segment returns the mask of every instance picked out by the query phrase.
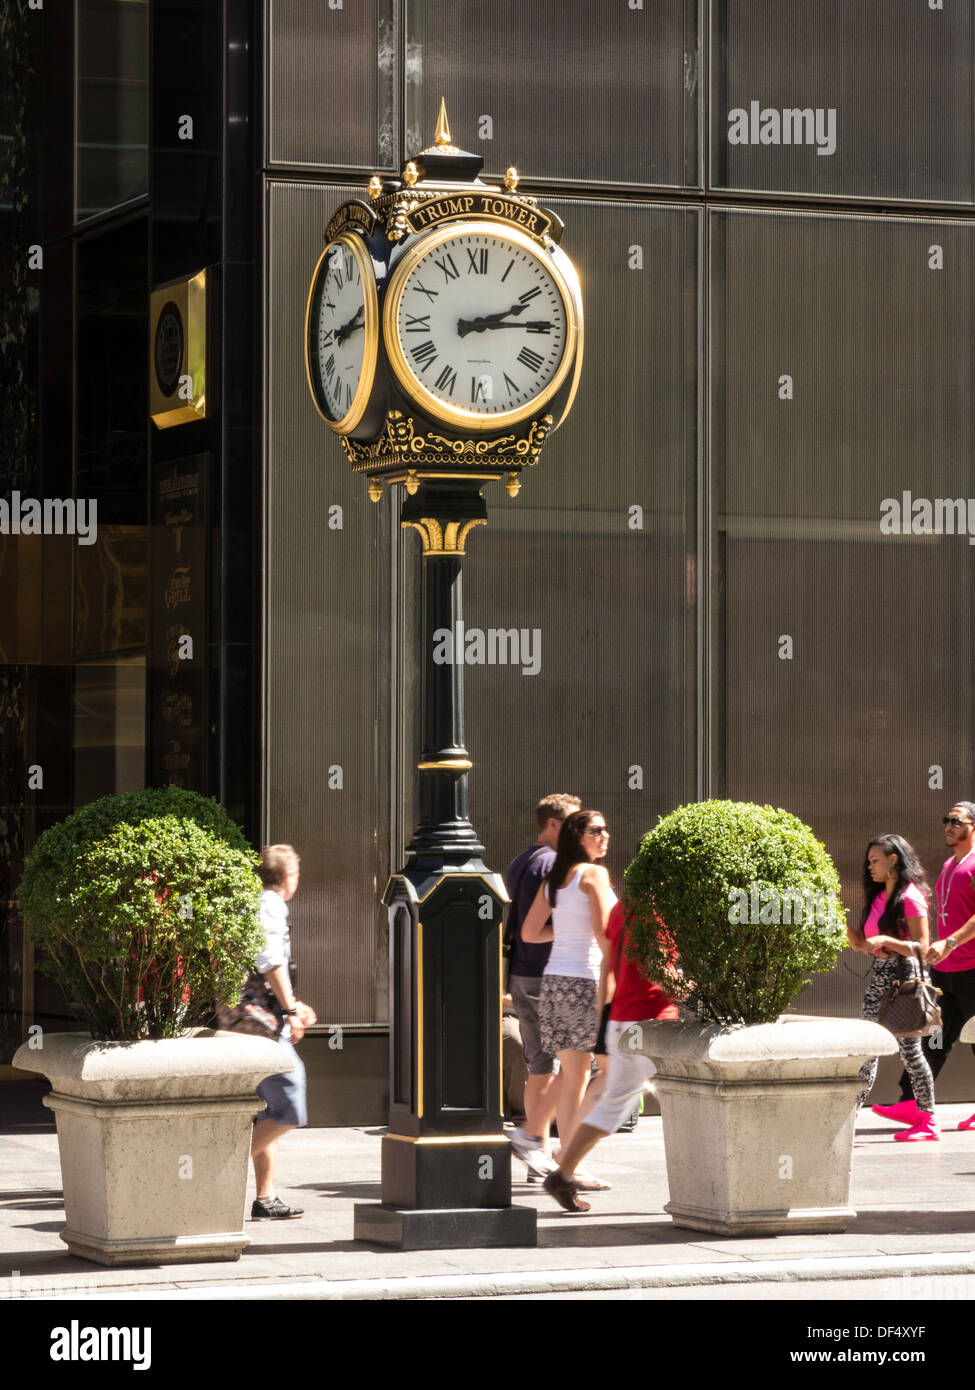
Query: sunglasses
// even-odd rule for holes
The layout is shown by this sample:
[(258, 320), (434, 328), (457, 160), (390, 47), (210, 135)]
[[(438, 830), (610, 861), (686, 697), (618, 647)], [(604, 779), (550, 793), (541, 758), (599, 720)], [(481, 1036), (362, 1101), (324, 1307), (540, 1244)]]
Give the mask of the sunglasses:
[(970, 820), (963, 820), (953, 817), (943, 817), (943, 826), (952, 826), (958, 828), (975, 823)]
[(597, 827), (590, 827), (583, 833), (597, 837), (611, 835), (606, 826), (599, 826)]

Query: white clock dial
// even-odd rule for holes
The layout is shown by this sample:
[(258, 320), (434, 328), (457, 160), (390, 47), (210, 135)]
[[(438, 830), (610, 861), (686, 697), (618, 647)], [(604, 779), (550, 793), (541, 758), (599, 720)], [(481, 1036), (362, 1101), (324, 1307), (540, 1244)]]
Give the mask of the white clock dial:
[(479, 429), (498, 427), (526, 418), (558, 389), (571, 364), (575, 327), (571, 298), (558, 272), (544, 252), (527, 238), (486, 221), (463, 227), (444, 227), (412, 251), (395, 273), (386, 304), (386, 339), (393, 365), (403, 385), (437, 418)]
[(340, 434), (354, 428), (367, 404), (374, 374), (378, 328), (376, 292), (370, 257), (360, 237), (353, 233), (343, 233), (325, 248), (313, 278), (306, 319), (306, 365), (310, 389), (321, 415)]

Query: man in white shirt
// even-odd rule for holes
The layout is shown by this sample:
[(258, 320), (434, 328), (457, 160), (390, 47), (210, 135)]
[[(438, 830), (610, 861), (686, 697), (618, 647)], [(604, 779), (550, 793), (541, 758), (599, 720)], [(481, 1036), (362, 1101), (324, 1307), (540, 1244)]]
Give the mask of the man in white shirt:
[(278, 1139), (291, 1129), (307, 1125), (305, 1068), (293, 1045), (303, 1037), (304, 1028), (317, 1022), (313, 1009), (294, 998), (290, 974), (290, 939), (287, 902), (295, 895), (299, 880), (299, 857), (290, 845), (265, 846), (258, 872), (264, 885), (259, 912), (265, 933), (265, 945), (256, 964), (287, 1020), (278, 1040), (292, 1054), (294, 1070), (264, 1079), (256, 1090), (268, 1107), (254, 1125), (251, 1151), (258, 1193), (252, 1206), (251, 1220), (296, 1219), (304, 1210), (286, 1204), (276, 1195), (273, 1182)]

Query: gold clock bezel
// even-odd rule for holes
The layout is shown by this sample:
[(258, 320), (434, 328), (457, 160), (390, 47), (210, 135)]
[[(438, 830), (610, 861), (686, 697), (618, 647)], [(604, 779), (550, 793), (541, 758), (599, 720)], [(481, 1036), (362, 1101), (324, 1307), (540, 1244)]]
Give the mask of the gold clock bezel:
[[(400, 385), (422, 410), (433, 418), (461, 429), (487, 432), (517, 424), (535, 415), (560, 389), (573, 366), (578, 346), (579, 321), (572, 289), (560, 269), (526, 233), (497, 221), (477, 219), (461, 223), (454, 221), (438, 228), (412, 247), (395, 268), (386, 293), (383, 309), (383, 336), (389, 359)], [(511, 410), (486, 415), (450, 405), (427, 389), (410, 367), (401, 346), (397, 326), (398, 307), (407, 281), (415, 268), (443, 243), (461, 235), (486, 235), (507, 241), (528, 252), (543, 265), (553, 280), (561, 297), (566, 317), (566, 339), (562, 358), (551, 381), (528, 403)]]
[[(304, 353), (307, 384), (317, 412), (329, 427), (339, 435), (346, 435), (357, 426), (367, 407), (373, 388), (378, 357), (379, 335), (378, 295), (372, 259), (361, 235), (346, 229), (326, 244), (316, 264), (311, 280), (306, 305), (304, 333)], [(320, 405), (312, 374), (312, 354), (309, 333), (311, 309), (318, 283), (319, 274), (327, 257), (338, 244), (350, 249), (359, 267), (364, 296), (364, 335), (363, 366), (355, 396), (347, 413), (340, 419), (336, 420), (325, 414)]]

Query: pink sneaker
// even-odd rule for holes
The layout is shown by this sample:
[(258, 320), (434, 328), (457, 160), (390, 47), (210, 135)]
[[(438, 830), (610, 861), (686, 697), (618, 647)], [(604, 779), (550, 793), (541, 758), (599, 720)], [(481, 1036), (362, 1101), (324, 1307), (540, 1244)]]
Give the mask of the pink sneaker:
[(897, 1141), (913, 1142), (918, 1141), (940, 1141), (941, 1133), (933, 1114), (918, 1110), (918, 1122), (911, 1128), (897, 1133), (893, 1138)]
[(872, 1112), (883, 1118), (910, 1126), (915, 1126), (921, 1113), (918, 1111), (916, 1099), (902, 1100), (892, 1105), (873, 1105)]
[(967, 1119), (959, 1123), (958, 1130), (970, 1130), (975, 1129), (975, 1113)]

